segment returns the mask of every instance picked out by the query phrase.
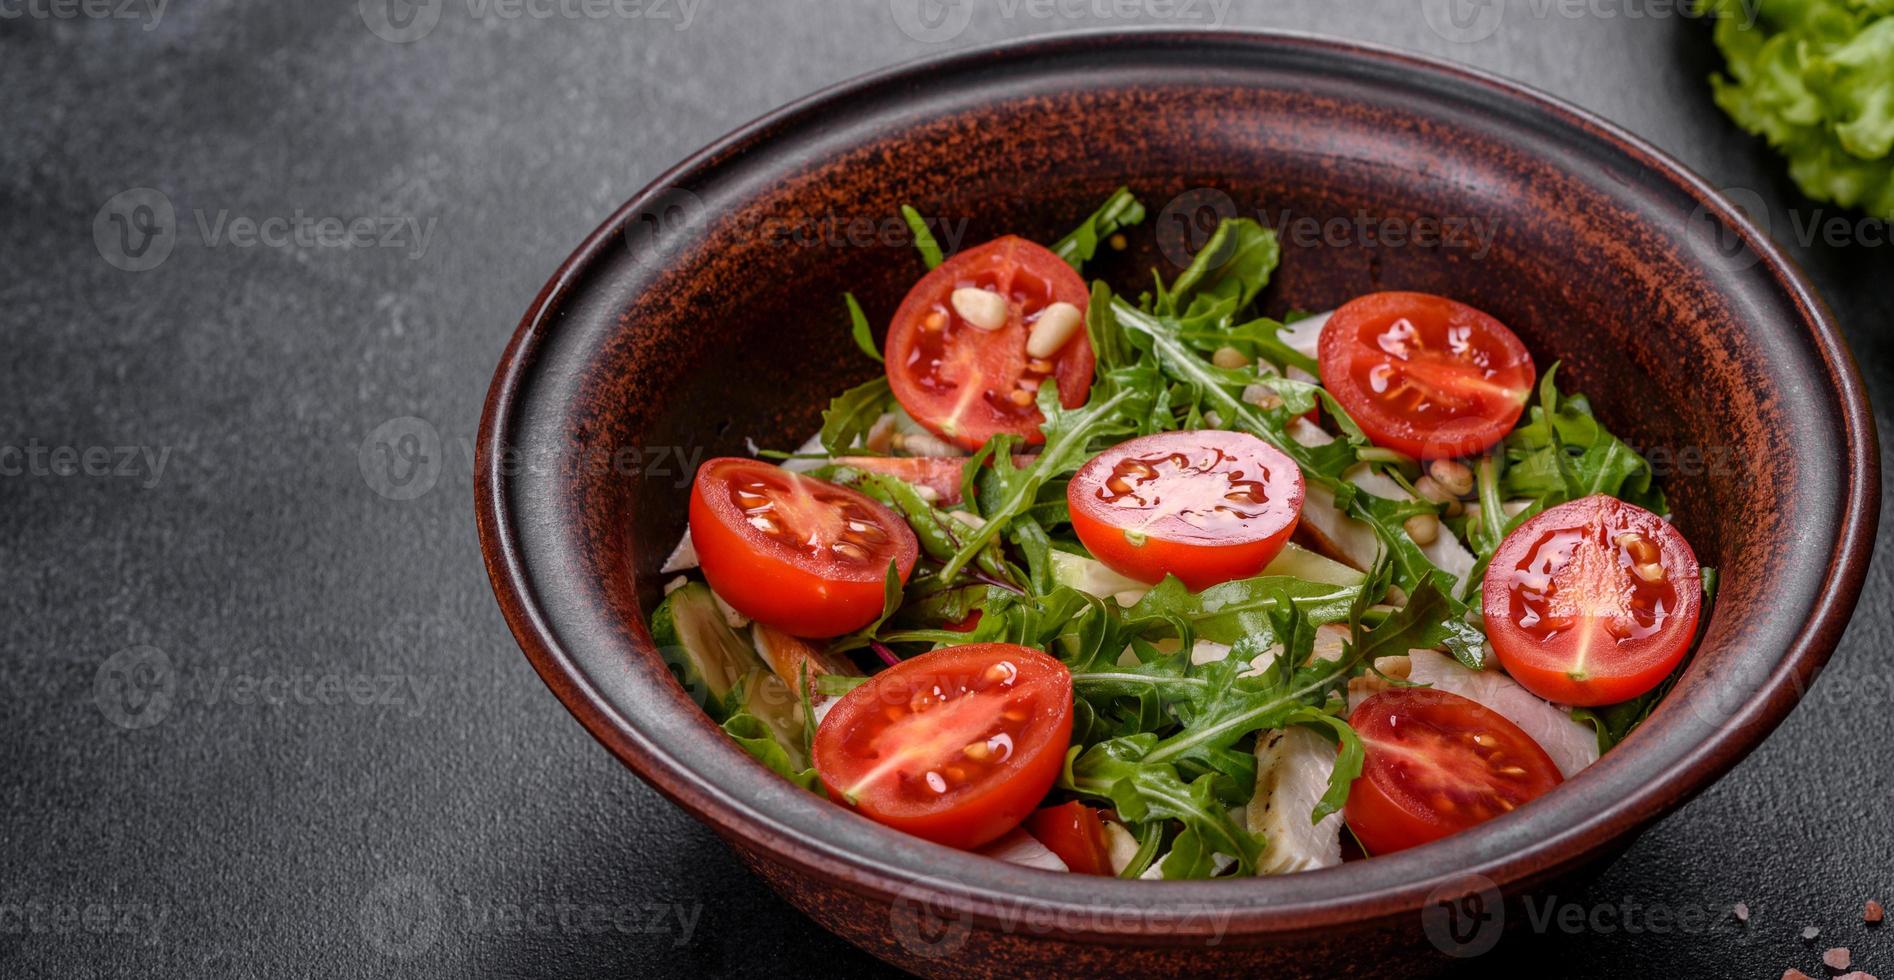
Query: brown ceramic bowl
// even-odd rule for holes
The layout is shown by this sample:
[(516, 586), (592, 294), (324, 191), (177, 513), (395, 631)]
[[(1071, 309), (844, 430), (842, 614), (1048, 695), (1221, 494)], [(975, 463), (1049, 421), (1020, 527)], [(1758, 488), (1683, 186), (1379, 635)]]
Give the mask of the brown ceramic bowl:
[[(1406, 54), (1309, 37), (1256, 34), (1077, 35), (969, 52), (855, 80), (768, 116), (695, 155), (624, 205), (567, 260), (531, 307), (497, 370), (480, 432), (478, 521), (489, 573), (514, 634), (547, 684), (595, 737), (649, 782), (722, 835), (767, 882), (825, 927), (903, 967), (935, 974), (1306, 972), (1423, 970), (1497, 939), (1495, 895), (1518, 896), (1605, 855), (1728, 770), (1779, 722), (1832, 651), (1861, 589), (1878, 513), (1877, 449), (1858, 375), (1822, 303), (1767, 239), (1677, 163), (1599, 119), (1492, 76)], [(1184, 252), (1221, 208), (1285, 225), (1284, 257), (1266, 307), (1324, 309), (1369, 289), (1402, 288), (1449, 294), (1498, 315), (1620, 434), (1658, 459), (1679, 526), (1724, 584), (1700, 654), (1650, 721), (1599, 763), (1531, 806), (1434, 845), (1299, 876), (1207, 882), (1132, 882), (1033, 871), (936, 846), (883, 828), (777, 780), (720, 735), (661, 666), (645, 624), (663, 581), (657, 570), (685, 524), (687, 471), (672, 451), (713, 456), (800, 442), (831, 395), (877, 371), (850, 344), (838, 297), (849, 289), (883, 322), (921, 269), (899, 225), (881, 224), (910, 202), (968, 245), (1008, 231), (1050, 242), (1122, 183), (1136, 189), (1152, 213), (1130, 250), (1095, 271), (1129, 289)], [(1430, 217), (1453, 222), (1459, 240), (1401, 243)], [(1456, 922), (1443, 900), (1483, 893), (1485, 912)]]

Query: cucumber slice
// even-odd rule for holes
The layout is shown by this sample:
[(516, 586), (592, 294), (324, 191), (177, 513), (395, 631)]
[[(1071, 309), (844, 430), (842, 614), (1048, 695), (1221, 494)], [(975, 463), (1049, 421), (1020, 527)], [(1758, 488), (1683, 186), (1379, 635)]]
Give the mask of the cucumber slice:
[(674, 590), (652, 614), (651, 632), (668, 666), (689, 695), (720, 723), (730, 715), (731, 693), (746, 675), (765, 666), (747, 640), (728, 626), (708, 586), (693, 582)]
[(1313, 582), (1347, 587), (1357, 585), (1365, 580), (1365, 573), (1289, 542), (1285, 544), (1282, 550), (1263, 571), (1263, 575), (1286, 575)]

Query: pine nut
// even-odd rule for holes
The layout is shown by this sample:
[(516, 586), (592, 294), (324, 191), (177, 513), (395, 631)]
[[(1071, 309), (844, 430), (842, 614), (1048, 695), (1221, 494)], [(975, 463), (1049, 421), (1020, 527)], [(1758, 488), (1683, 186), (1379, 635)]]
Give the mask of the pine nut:
[(1414, 484), (1415, 489), (1422, 498), (1434, 503), (1446, 503), (1456, 498), (1439, 483), (1430, 476), (1422, 475)]
[(1456, 496), (1470, 494), (1474, 488), (1474, 477), (1472, 472), (1467, 466), (1454, 460), (1440, 459), (1432, 462), (1429, 467), (1429, 475), (1445, 489)]
[(1042, 359), (1050, 358), (1076, 334), (1083, 322), (1083, 314), (1075, 305), (1060, 301), (1047, 306), (1040, 314), (1034, 323), (1027, 344), (1027, 352), (1030, 357)]
[(1003, 327), (1007, 320), (1007, 302), (1004, 296), (990, 290), (968, 287), (956, 288), (951, 295), (951, 304), (958, 315), (976, 328), (991, 331)]
[(1246, 386), (1242, 394), (1242, 401), (1267, 410), (1273, 410), (1280, 407), (1283, 403), (1282, 398), (1272, 389), (1259, 383)]
[(1404, 528), (1415, 544), (1424, 547), (1434, 542), (1438, 538), (1439, 524), (1437, 517), (1431, 514), (1417, 514), (1404, 521)]
[(1660, 556), (1659, 549), (1653, 541), (1644, 535), (1636, 532), (1625, 532), (1615, 538), (1613, 542), (1625, 549), (1635, 564), (1643, 565), (1656, 563)]
[(1230, 369), (1239, 369), (1247, 367), (1251, 364), (1251, 360), (1240, 351), (1233, 347), (1225, 346), (1217, 349), (1212, 356), (1212, 363), (1219, 368)]

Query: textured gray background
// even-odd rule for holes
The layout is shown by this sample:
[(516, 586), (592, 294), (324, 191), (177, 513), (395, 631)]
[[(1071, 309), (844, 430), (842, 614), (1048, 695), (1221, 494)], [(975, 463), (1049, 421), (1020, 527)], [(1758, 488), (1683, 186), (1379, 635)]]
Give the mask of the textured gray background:
[[(871, 973), (878, 964), (809, 924), (744, 871), (716, 840), (621, 768), (572, 721), (519, 656), (486, 587), (471, 518), (470, 445), (490, 372), (517, 318), (558, 260), (615, 205), (693, 148), (792, 98), (867, 70), (973, 43), (1064, 29), (1193, 22), (1152, 7), (968, 0), (972, 23), (950, 39), (927, 44), (901, 31), (889, 3), (666, 1), (636, 17), (505, 17), (481, 0), (448, 0), (411, 44), (384, 41), (355, 2), (173, 2), (156, 21), (55, 17), (43, 0), (4, 0), (0, 32), (0, 445), (48, 453), (0, 486), (0, 973), (9, 976), (521, 975)], [(1776, 976), (1788, 964), (1813, 972), (1829, 939), (1854, 947), (1861, 965), (1894, 975), (1894, 948), (1857, 921), (1863, 898), (1892, 898), (1889, 563), (1881, 561), (1835, 662), (1781, 730), (1716, 788), (1656, 827), (1594, 884), (1562, 894), (1601, 927), (1510, 940), (1494, 955), (1556, 975)], [(1894, 391), (1887, 284), (1894, 247), (1861, 240), (1796, 244), (1798, 222), (1843, 214), (1799, 198), (1773, 158), (1715, 111), (1703, 79), (1715, 63), (1707, 29), (1654, 2), (1595, 0), (1574, 17), (1544, 0), (1480, 9), (1462, 32), (1433, 1), (1243, 3), (1224, 11), (1200, 0), (1195, 23), (1307, 29), (1427, 51), (1522, 79), (1627, 126), (1721, 186), (1747, 189), (1841, 315), (1884, 419)], [(220, 212), (230, 219), (391, 217), (434, 228), (428, 247), (207, 244)], [(173, 208), (178, 241), (157, 268), (131, 273), (113, 216), (147, 227), (155, 216), (114, 195), (154, 187)], [(1725, 907), (1744, 899), (1752, 921), (1685, 929), (1609, 910)], [(143, 449), (165, 463), (111, 476), (50, 450)], [(315, 696), (275, 704), (242, 695), (246, 682)], [(1813, 947), (1796, 937), (1807, 923), (1825, 929)]]

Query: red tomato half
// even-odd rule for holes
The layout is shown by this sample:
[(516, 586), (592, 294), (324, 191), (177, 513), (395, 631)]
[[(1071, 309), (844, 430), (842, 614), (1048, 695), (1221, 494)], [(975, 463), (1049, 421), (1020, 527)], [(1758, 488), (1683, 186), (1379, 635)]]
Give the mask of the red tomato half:
[(1539, 797), (1563, 780), (1555, 764), (1531, 737), (1503, 716), (1465, 697), (1427, 688), (1395, 688), (1370, 697), (1356, 708), (1349, 719), (1365, 746), (1362, 774), (1353, 782), (1344, 811), (1345, 821), (1371, 855), (1387, 854), (1452, 835)]
[(814, 765), (831, 798), (889, 826), (938, 843), (970, 850), (1002, 836), (1030, 814), (1058, 777), (1071, 736), (1073, 700), (1070, 672), (1059, 661), (1037, 650), (1002, 642), (945, 648), (917, 656), (881, 672), (842, 698), (823, 720), (814, 743)]
[[(1059, 301), (1086, 310), (1089, 291), (1080, 275), (1050, 250), (1012, 235), (960, 252), (930, 272), (912, 288), (894, 316), (886, 342), (885, 361), (892, 392), (904, 409), (927, 429), (972, 451), (996, 434), (1014, 433), (1035, 444), (1043, 441), (1042, 416), (1033, 399), (1040, 383), (1055, 382), (1063, 406), (1074, 408), (1085, 402), (1094, 372), (1094, 355), (1082, 323), (1074, 336), (1046, 359), (1029, 358), (1026, 343), (1034, 325), (1045, 308)], [(956, 311), (951, 294), (962, 288), (989, 290), (1006, 299), (1005, 323), (990, 331), (974, 325)]]
[(753, 619), (799, 637), (832, 637), (869, 624), (883, 609), (886, 571), (892, 561), (905, 584), (918, 557), (918, 542), (905, 522), (882, 504), (857, 491), (747, 458), (717, 458), (706, 462), (697, 471), (689, 508), (690, 536), (710, 588), (738, 611)]
[(1694, 636), (1703, 600), (1699, 562), (1679, 531), (1654, 513), (1607, 496), (1595, 495), (1551, 508), (1526, 521), (1505, 538), (1486, 569), (1483, 587), (1483, 610), (1488, 637), (1505, 670), (1535, 695), (1562, 704), (1590, 706), (1618, 703), (1645, 693), (1667, 677), (1684, 656)]
[(1068, 484), (1068, 504), (1076, 534), (1093, 555), (1117, 572), (1152, 584), (1174, 573), (1194, 592), (1222, 582), (1256, 575), (1277, 555), (1297, 525), (1306, 489), (1299, 468), (1285, 454), (1253, 435), (1219, 430), (1163, 432), (1133, 439), (1105, 451), (1082, 467)]
[(1026, 822), (1026, 830), (1043, 845), (1054, 853), (1075, 873), (1114, 876), (1104, 827), (1098, 811), (1075, 800), (1060, 806), (1037, 810)]
[(1499, 441), (1513, 427), (1530, 395), (1535, 375), (1532, 359), (1516, 335), (1497, 319), (1468, 305), (1435, 295), (1409, 292), (1379, 292), (1360, 297), (1337, 308), (1321, 331), (1318, 349), (1321, 381), (1374, 442), (1420, 459), (1452, 458), (1481, 452)]

